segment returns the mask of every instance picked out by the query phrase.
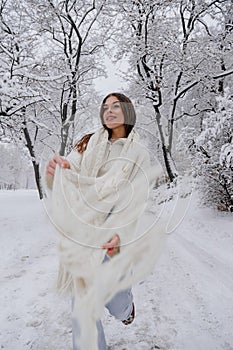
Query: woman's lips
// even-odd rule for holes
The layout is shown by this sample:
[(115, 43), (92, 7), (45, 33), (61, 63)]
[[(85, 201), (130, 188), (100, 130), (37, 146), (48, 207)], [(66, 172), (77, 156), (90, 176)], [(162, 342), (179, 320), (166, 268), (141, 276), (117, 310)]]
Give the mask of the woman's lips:
[(107, 121), (111, 121), (117, 118), (114, 116), (108, 116), (107, 119)]

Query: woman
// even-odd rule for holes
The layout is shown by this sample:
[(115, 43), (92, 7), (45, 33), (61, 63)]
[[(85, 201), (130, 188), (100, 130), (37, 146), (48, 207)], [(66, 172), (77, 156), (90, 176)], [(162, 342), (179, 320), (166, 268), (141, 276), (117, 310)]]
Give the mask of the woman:
[[(66, 159), (57, 155), (52, 158), (47, 165), (46, 169), (47, 183), (48, 187), (52, 188), (52, 183), (54, 176), (56, 167), (75, 170), (79, 172), (83, 171), (86, 176), (85, 167), (87, 168), (87, 174), (100, 178), (104, 178), (114, 167), (114, 161), (122, 156), (123, 149), (126, 148), (127, 139), (131, 137), (129, 144), (132, 144), (136, 134), (133, 129), (136, 121), (136, 114), (132, 103), (129, 98), (120, 93), (111, 93), (105, 97), (101, 105), (100, 112), (101, 121), (104, 129), (100, 130), (93, 134), (89, 134), (84, 136)], [(117, 293), (106, 305), (107, 308), (111, 314), (122, 321), (126, 325), (133, 322), (135, 314), (135, 309), (131, 289), (127, 289)], [(127, 153), (129, 155), (124, 159), (129, 159), (127, 179), (134, 180), (138, 175), (137, 162), (140, 167), (148, 166), (149, 162), (149, 156), (145, 149), (140, 146), (136, 151), (136, 160), (131, 165), (130, 155), (133, 149), (135, 154), (136, 146), (130, 145), (131, 151)], [(120, 252), (120, 246), (125, 237), (122, 233), (115, 233), (108, 242), (103, 242), (102, 248), (106, 253), (104, 259), (104, 263), (112, 257)], [(107, 349), (104, 333), (101, 321), (97, 321), (98, 339), (98, 349), (103, 350)], [(73, 350), (80, 349), (76, 343), (77, 336), (79, 335), (79, 326), (77, 321), (74, 317), (72, 321), (73, 341)], [(91, 149), (92, 163), (88, 158), (85, 153), (88, 151), (89, 142), (93, 144)], [(105, 223), (112, 215), (113, 206), (104, 219)], [(103, 142), (103, 135), (107, 132), (108, 138), (107, 142)], [(96, 166), (97, 162), (97, 169), (95, 173), (93, 170)], [(102, 162), (96, 161), (99, 156)], [(79, 155), (79, 160), (77, 160), (77, 152)], [(86, 156), (87, 159), (82, 159)]]

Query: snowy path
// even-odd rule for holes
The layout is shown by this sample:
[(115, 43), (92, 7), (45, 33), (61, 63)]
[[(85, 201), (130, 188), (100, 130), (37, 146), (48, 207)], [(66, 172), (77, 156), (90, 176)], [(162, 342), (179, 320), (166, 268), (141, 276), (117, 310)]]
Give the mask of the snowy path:
[[(159, 347), (163, 350), (233, 350), (232, 330), (233, 326), (233, 220), (231, 214), (217, 213), (208, 209), (198, 209), (194, 199), (185, 218), (175, 232), (167, 236), (167, 243), (153, 274), (134, 288), (137, 316), (133, 324), (126, 327), (105, 313), (104, 320), (106, 335), (109, 345), (109, 350), (151, 350)], [(34, 191), (18, 191), (14, 192), (0, 191), (0, 231), (1, 239), (0, 280), (1, 292), (0, 347), (5, 350), (45, 350), (71, 350), (70, 300), (56, 295), (54, 287), (57, 265), (55, 242), (56, 236), (47, 218), (42, 205)]]

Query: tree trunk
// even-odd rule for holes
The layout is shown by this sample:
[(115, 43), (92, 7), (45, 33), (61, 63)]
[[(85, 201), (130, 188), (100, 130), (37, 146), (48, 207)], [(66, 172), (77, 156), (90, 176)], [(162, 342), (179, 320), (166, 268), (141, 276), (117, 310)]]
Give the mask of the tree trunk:
[(169, 178), (171, 182), (173, 182), (177, 176), (177, 174), (174, 161), (173, 160), (169, 149), (166, 145), (165, 143), (165, 139), (163, 130), (161, 122), (161, 115), (157, 106), (154, 106), (155, 113), (156, 115), (156, 119), (158, 127), (162, 148), (163, 156), (166, 170)]
[(43, 193), (41, 185), (41, 181), (39, 180), (41, 180), (39, 168), (39, 164), (37, 162), (33, 161), (32, 162), (35, 176), (36, 186), (37, 184), (37, 189), (39, 194), (39, 198), (42, 199), (43, 199)]
[(39, 198), (41, 199), (43, 198), (43, 194), (40, 179), (39, 164), (36, 162), (35, 157), (34, 147), (32, 143), (28, 129), (26, 123), (26, 121), (23, 122), (24, 126), (23, 131), (25, 138), (26, 142), (26, 146), (28, 149), (29, 153), (31, 157), (33, 167), (35, 176), (35, 180), (37, 188), (39, 194)]
[(70, 127), (74, 121), (76, 115), (77, 107), (77, 94), (76, 77), (74, 72), (73, 76), (71, 90), (72, 101), (71, 106), (70, 116), (68, 119), (68, 103), (64, 103), (62, 111), (61, 120), (62, 120), (61, 135), (61, 144), (59, 152), (59, 154), (64, 157), (69, 135), (69, 131)]
[(68, 138), (69, 128), (67, 124), (63, 125), (62, 124), (61, 133), (61, 143), (59, 153), (60, 156), (64, 156)]

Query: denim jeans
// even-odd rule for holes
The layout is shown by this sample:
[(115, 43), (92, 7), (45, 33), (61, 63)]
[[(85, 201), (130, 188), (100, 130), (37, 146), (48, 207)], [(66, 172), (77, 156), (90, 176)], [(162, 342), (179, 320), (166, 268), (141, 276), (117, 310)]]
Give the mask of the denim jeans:
[[(111, 315), (120, 320), (125, 320), (131, 315), (132, 309), (133, 297), (131, 289), (127, 289), (117, 293), (105, 306), (108, 310)], [(107, 350), (107, 346), (103, 326), (101, 320), (98, 320), (96, 323), (98, 335), (98, 350)], [(80, 350), (80, 349), (75, 342), (76, 337), (78, 337), (80, 333), (80, 328), (77, 319), (72, 318), (72, 330), (73, 346), (73, 350)], [(104, 262), (105, 261), (109, 258), (105, 258)]]

